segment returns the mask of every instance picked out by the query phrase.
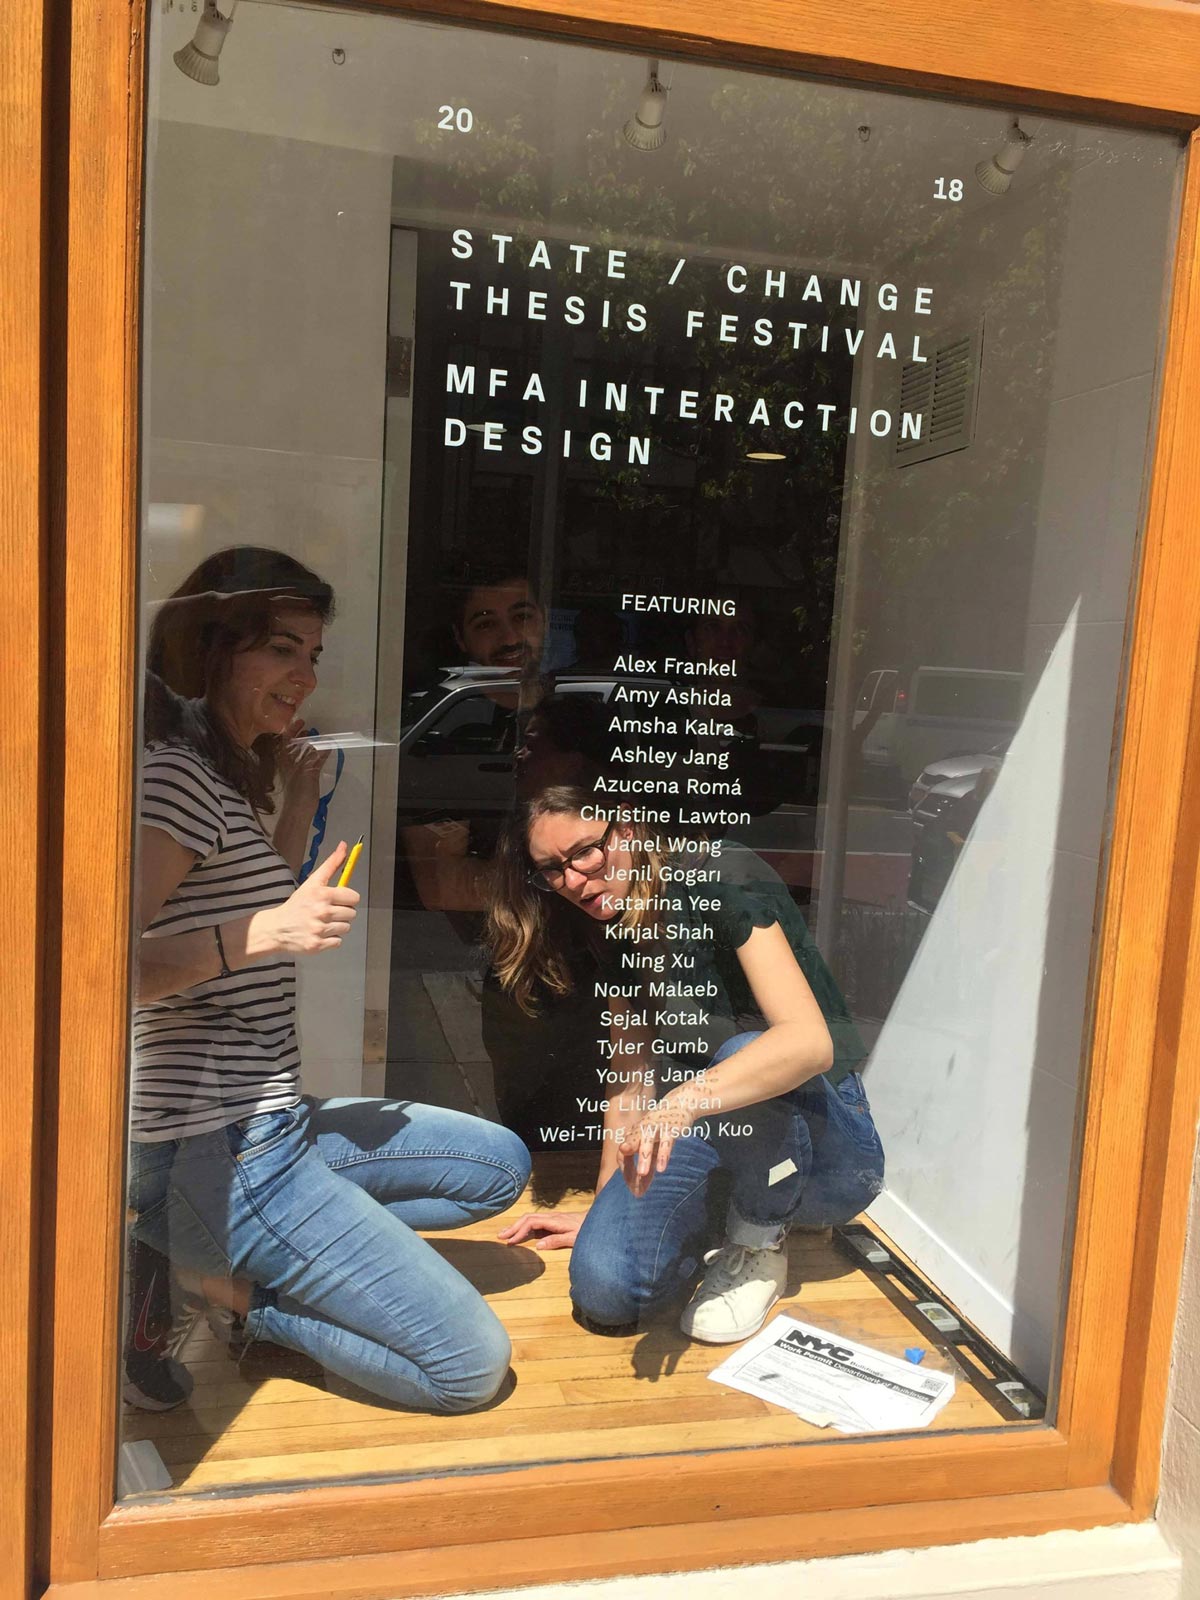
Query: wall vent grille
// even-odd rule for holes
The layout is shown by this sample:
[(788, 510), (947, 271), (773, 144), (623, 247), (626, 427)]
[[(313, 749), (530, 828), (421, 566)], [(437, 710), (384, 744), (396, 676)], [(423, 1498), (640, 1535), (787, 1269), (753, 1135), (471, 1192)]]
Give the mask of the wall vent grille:
[(924, 362), (908, 362), (901, 370), (898, 411), (920, 413), (923, 418), (921, 439), (902, 438), (897, 430), (893, 459), (896, 466), (908, 466), (966, 448), (972, 441), (975, 427), (983, 347), (983, 325), (942, 338)]

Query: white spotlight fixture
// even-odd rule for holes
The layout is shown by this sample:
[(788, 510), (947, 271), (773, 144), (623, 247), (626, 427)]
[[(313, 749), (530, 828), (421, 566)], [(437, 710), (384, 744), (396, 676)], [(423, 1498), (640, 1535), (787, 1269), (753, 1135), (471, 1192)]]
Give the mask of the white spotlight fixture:
[(215, 86), (219, 83), (218, 58), (230, 28), (237, 0), (222, 0), (227, 9), (224, 13), (218, 8), (217, 0), (204, 0), (203, 12), (192, 40), (186, 46), (174, 53), (173, 59), (180, 71), (200, 85)]
[(975, 176), (982, 187), (990, 193), (999, 195), (1008, 191), (1014, 174), (1033, 139), (1020, 128), (1018, 120), (1014, 118), (1006, 132), (1004, 142), (991, 157), (978, 163), (975, 168)]
[(667, 91), (659, 81), (658, 72), (659, 62), (655, 59), (648, 62), (648, 76), (636, 113), (624, 124), (623, 133), (624, 140), (635, 149), (650, 151), (660, 148), (665, 141), (665, 130), (663, 124)]

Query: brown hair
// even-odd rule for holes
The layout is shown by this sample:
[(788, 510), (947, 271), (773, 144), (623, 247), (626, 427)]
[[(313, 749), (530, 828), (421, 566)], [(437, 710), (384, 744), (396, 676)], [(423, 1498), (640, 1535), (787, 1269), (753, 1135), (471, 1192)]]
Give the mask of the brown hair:
[(445, 591), (446, 619), (456, 636), (465, 624), (468, 603), (472, 595), (481, 590), (523, 586), (528, 592), (530, 603), (542, 609), (529, 574), (520, 568), (501, 564), (490, 570), (477, 570), (469, 574), (464, 580)]
[(159, 609), (150, 632), (147, 660), (148, 675), (145, 712), (145, 741), (180, 739), (198, 748), (215, 769), (261, 813), (274, 810), (272, 798), (280, 736), (264, 733), (248, 751), (239, 745), (212, 709), (211, 697), (228, 679), (233, 655), (266, 643), (280, 608), (303, 608), (328, 623), (334, 614), (333, 589), (293, 557), (264, 547), (236, 546), (221, 551), (201, 562)]
[[(537, 1014), (539, 987), (559, 996), (571, 992), (575, 981), (571, 955), (579, 946), (579, 917), (559, 895), (537, 890), (528, 879), (532, 866), (528, 851), (529, 833), (535, 821), (542, 816), (580, 814), (588, 807), (602, 821), (609, 807), (585, 788), (563, 785), (547, 788), (518, 804), (501, 832), (496, 853), (493, 898), (488, 913), (484, 936), (499, 983), (528, 1015)], [(658, 915), (654, 902), (659, 893), (664, 856), (642, 824), (630, 824), (631, 858), (638, 857), (627, 881), (626, 906), (612, 924), (632, 928), (657, 925)]]

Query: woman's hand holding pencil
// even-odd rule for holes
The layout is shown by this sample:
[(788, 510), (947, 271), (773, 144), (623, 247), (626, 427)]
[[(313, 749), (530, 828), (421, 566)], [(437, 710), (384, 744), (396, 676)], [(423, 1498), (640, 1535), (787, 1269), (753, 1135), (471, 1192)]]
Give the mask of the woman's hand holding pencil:
[(260, 959), (271, 954), (313, 954), (338, 948), (355, 918), (361, 896), (347, 885), (362, 848), (361, 838), (351, 852), (344, 840), (318, 865), (299, 888), (281, 905), (254, 914), (248, 931), (247, 954), (252, 959)]

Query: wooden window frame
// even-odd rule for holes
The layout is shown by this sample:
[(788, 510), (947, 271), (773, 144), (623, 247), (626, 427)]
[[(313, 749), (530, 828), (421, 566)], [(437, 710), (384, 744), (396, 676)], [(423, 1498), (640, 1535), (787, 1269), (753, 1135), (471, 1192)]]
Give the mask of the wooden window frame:
[(52, 1596), (237, 1597), (425, 1592), (856, 1551), (1145, 1518), (1153, 1508), (1200, 1087), (1200, 921), (1194, 899), (1200, 842), (1200, 274), (1200, 10), (1182, 0), (1012, 0), (987, 8), (975, 0), (748, 0), (738, 8), (706, 0), (670, 0), (623, 0), (377, 0), (376, 10), (525, 29), (561, 37), (1191, 131), (1131, 655), (1103, 926), (1057, 1426), (516, 1469), (508, 1472), (118, 1508), (114, 1505), (135, 693), (140, 247), (146, 0), (11, 0), (0, 36), (0, 67), (17, 142), (0, 153), (11, 230), (0, 245), (0, 380), (6, 400), (4, 454), (17, 468), (0, 476), (0, 544), (6, 577), (0, 684), (4, 767), (18, 837), (40, 840), (9, 871), (21, 891), (0, 984), (0, 1048), (9, 1086), (0, 1138), (6, 1181), (0, 1278), (0, 1338), (7, 1380), (1, 1439), (14, 1474), (0, 1492), (0, 1517), (16, 1533), (18, 1561), (0, 1575), (0, 1598), (28, 1594), (34, 1568)]

